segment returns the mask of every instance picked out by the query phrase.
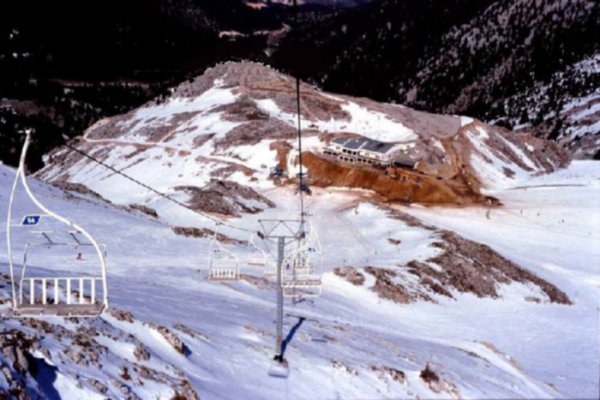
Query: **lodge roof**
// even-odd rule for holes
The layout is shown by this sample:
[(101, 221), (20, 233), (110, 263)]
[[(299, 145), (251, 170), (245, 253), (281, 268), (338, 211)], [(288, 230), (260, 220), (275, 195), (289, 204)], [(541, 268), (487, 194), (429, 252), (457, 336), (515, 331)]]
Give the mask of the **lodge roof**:
[(355, 150), (365, 150), (382, 154), (386, 154), (392, 150), (396, 145), (395, 143), (390, 143), (382, 142), (366, 138), (336, 138), (331, 141), (334, 143), (342, 146), (348, 149)]

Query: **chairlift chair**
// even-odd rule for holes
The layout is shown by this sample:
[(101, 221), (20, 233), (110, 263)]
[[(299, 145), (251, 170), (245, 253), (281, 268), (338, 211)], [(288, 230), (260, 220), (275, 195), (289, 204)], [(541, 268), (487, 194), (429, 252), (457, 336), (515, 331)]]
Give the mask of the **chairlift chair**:
[[(43, 275), (28, 275), (28, 263), (32, 252), (36, 249), (45, 249), (49, 252), (59, 248), (72, 250), (77, 253), (76, 262), (76, 268), (81, 269), (83, 264), (88, 264), (94, 261), (91, 257), (78, 257), (84, 253), (83, 248), (93, 248), (92, 244), (79, 241), (75, 242), (61, 242), (54, 240), (48, 240), (54, 232), (44, 231), (45, 242), (28, 242), (24, 250), (21, 273), (18, 285), (18, 309), (14, 310), (14, 315), (31, 316), (47, 315), (70, 316), (92, 316), (99, 315), (105, 307), (104, 303), (98, 301), (97, 294), (102, 293), (103, 283), (102, 276), (86, 275), (76, 276), (72, 274), (68, 276)], [(107, 256), (103, 245), (101, 245), (104, 256)], [(32, 231), (35, 235), (41, 232)]]
[(284, 175), (284, 171), (280, 166), (276, 166), (271, 169), (270, 174), (271, 177), (283, 177)]
[(239, 258), (231, 251), (221, 244), (217, 238), (217, 234), (216, 232), (209, 247), (209, 273), (208, 277), (210, 280), (221, 281), (229, 281), (238, 280), (240, 277)]
[(306, 194), (311, 194), (312, 192), (309, 185), (308, 184), (303, 182), (300, 186), (300, 190), (303, 192), (308, 193)]
[[(11, 193), (7, 217), (7, 243), (12, 296), (13, 315), (19, 317), (62, 316), (95, 317), (108, 308), (108, 291), (106, 275), (106, 255), (100, 244), (82, 227), (50, 210), (35, 197), (28, 185), (25, 173), (25, 160), (30, 141), (30, 131), (27, 132)], [(34, 248), (46, 248), (49, 252), (62, 248), (80, 249), (84, 247), (91, 249), (96, 257), (90, 257), (89, 263), (93, 263), (94, 270), (78, 273), (82, 268), (74, 258), (66, 258), (63, 268), (72, 271), (66, 275), (53, 275), (48, 273), (32, 275), (28, 275), (28, 259)], [(40, 242), (30, 242), (25, 246), (20, 276), (18, 280), (15, 275), (16, 266), (13, 261), (12, 229), (17, 226), (23, 229), (38, 225), (42, 218), (69, 226), (68, 235), (74, 240), (60, 241), (51, 238), (57, 231), (41, 230), (30, 230), (31, 233), (42, 236), (44, 240)], [(32, 216), (26, 216), (19, 225), (13, 224), (12, 219), (15, 196), (19, 181), (30, 199), (43, 214)], [(79, 239), (80, 234), (85, 240)]]
[(254, 238), (256, 234), (252, 233), (248, 241), (247, 249), (248, 253), (247, 264), (250, 266), (265, 266), (267, 259), (267, 253), (256, 244)]
[(303, 246), (298, 249), (290, 253), (284, 260), (281, 283), (284, 297), (297, 299), (301, 298), (316, 297), (320, 296), (322, 288), (321, 268), (320, 263), (321, 262), (320, 255), (315, 252), (308, 250), (307, 246)]
[(275, 276), (276, 272), (276, 264), (271, 255), (257, 244), (255, 238), (255, 234), (253, 233), (248, 241), (248, 247), (247, 245), (248, 255), (247, 262), (248, 266), (253, 266), (264, 267), (264, 276)]
[(317, 231), (311, 223), (305, 221), (305, 225), (304, 236), (297, 241), (297, 248), (288, 255), (284, 261), (282, 273), (282, 284), (285, 297), (297, 299), (299, 298), (314, 297), (320, 296), (322, 288), (322, 253), (321, 246)]

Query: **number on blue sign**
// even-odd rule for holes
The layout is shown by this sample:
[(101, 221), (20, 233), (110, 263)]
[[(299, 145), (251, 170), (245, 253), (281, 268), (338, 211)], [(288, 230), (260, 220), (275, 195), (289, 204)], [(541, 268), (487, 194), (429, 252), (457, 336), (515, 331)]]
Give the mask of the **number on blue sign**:
[(37, 225), (40, 221), (41, 217), (40, 215), (26, 215), (23, 220), (22, 225), (27, 226)]

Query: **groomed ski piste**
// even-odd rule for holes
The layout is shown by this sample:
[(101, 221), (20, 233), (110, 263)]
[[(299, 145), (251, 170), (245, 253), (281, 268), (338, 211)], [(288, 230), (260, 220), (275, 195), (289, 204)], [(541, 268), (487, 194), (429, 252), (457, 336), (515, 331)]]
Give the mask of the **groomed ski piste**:
[[(420, 301), (403, 305), (380, 297), (368, 288), (373, 278), (365, 274), (367, 282), (358, 287), (333, 273), (333, 268), (343, 265), (364, 266), (429, 258), (435, 251), (431, 232), (392, 218), (375, 205), (360, 202), (360, 193), (343, 190), (319, 190), (306, 204), (321, 237), (325, 256), (322, 297), (286, 307), (285, 331), (289, 339), (285, 352), (291, 368), (287, 380), (267, 376), (273, 351), (275, 296), (273, 284), (262, 278), (262, 268), (244, 266), (241, 273), (248, 278), (228, 284), (206, 280), (209, 240), (176, 236), (168, 223), (90, 197), (69, 193), (32, 179), (31, 188), (50, 207), (87, 226), (108, 248), (111, 311), (92, 321), (51, 318), (43, 326), (5, 317), (2, 324), (3, 333), (13, 329), (37, 338), (39, 348), (27, 350), (38, 365), (37, 374), (12, 369), (13, 374), (22, 376), (27, 387), (51, 398), (123, 398), (134, 394), (141, 398), (170, 398), (184, 389), (186, 380), (203, 399), (250, 398), (527, 398), (594, 398), (598, 390), (598, 304), (600, 280), (596, 265), (600, 257), (597, 200), (600, 196), (600, 166), (594, 162), (576, 161), (566, 170), (517, 182), (514, 187), (494, 192), (506, 205), (489, 213), (484, 208), (418, 207), (396, 207), (432, 225), (450, 229), (494, 249), (564, 290), (574, 304), (523, 301), (535, 289), (515, 283), (501, 287), (501, 298), (480, 298), (470, 294), (454, 292), (452, 299), (437, 295), (436, 303)], [(261, 213), (260, 217), (275, 217), (297, 211), (285, 200), (293, 195), (291, 187), (272, 189), (268, 195), (278, 206)], [(179, 209), (181, 219), (201, 228), (208, 224), (192, 212)], [(167, 341), (157, 326), (165, 327), (183, 342), (183, 353)], [(52, 274), (61, 273), (60, 263), (54, 260), (51, 265), (41, 261), (34, 268)], [(15, 170), (3, 166), (0, 174), (1, 188), (9, 188)], [(98, 355), (100, 368), (84, 356), (71, 356), (80, 346)], [(17, 202), (17, 216), (33, 210), (22, 192)], [(4, 281), (2, 313), (9, 315), (8, 286)], [(249, 229), (257, 228), (249, 217), (235, 222)], [(133, 319), (118, 317), (117, 309), (132, 312)], [(423, 379), (423, 369), (434, 371), (436, 379)], [(6, 212), (7, 196), (2, 192), (1, 213)], [(9, 389), (6, 377), (0, 376), (0, 388)], [(399, 247), (388, 242), (389, 236), (402, 243)], [(10, 357), (3, 355), (2, 364), (10, 366)], [(243, 255), (244, 245), (236, 249)]]

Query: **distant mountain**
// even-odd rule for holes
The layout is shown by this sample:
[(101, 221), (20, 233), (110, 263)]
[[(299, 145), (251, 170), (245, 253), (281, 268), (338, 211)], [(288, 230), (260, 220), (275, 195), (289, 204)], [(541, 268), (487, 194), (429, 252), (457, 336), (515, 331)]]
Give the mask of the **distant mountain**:
[(17, 131), (30, 125), (42, 133), (31, 151), (31, 168), (42, 167), (41, 155), (62, 141), (61, 134), (75, 136), (103, 117), (127, 112), (182, 81), (201, 74), (206, 68), (226, 60), (253, 60), (266, 63), (330, 91), (408, 105), (425, 111), (467, 114), (511, 129), (530, 130), (542, 137), (551, 138), (571, 149), (577, 158), (600, 157), (598, 134), (600, 87), (598, 59), (598, 4), (587, 0), (560, 2), (546, 0), (530, 1), (484, 0), (351, 0), (347, 1), (321, 0), (301, 2), (298, 27), (294, 26), (294, 12), (287, 1), (251, 0), (131, 0), (124, 3), (116, 0), (64, 1), (58, 3), (28, 0), (5, 3), (0, 11), (0, 138), (5, 144), (0, 150), (0, 160), (15, 165), (20, 140)]
[[(384, 101), (392, 101), (435, 112), (468, 114), (511, 128), (530, 129), (542, 136), (552, 138), (572, 149), (577, 157), (600, 157), (598, 113), (600, 73), (597, 60), (600, 49), (598, 34), (600, 30), (599, 3), (586, 0), (558, 1), (551, 0), (525, 1), (500, 0), (400, 1), (383, 0), (333, 15), (314, 25), (304, 24), (301, 30), (292, 31), (281, 45), (280, 54), (286, 59), (290, 52), (296, 53), (299, 60), (311, 60), (312, 66), (304, 75), (328, 89), (365, 96)], [(311, 47), (301, 47), (299, 43), (310, 43)], [(573, 114), (573, 107), (585, 112)]]
[[(339, 7), (351, 7), (368, 3), (375, 0), (297, 0), (297, 5), (317, 5)], [(251, 7), (259, 8), (264, 6), (281, 5), (291, 6), (294, 5), (294, 0), (244, 0), (245, 4)]]
[[(18, 147), (21, 139), (16, 132), (25, 127), (33, 127), (41, 132), (31, 154), (31, 168), (41, 168), (41, 155), (62, 141), (61, 134), (72, 136), (81, 134), (90, 124), (103, 117), (128, 111), (185, 79), (222, 60), (263, 57), (270, 31), (281, 29), (283, 20), (290, 14), (289, 7), (271, 7), (267, 10), (256, 10), (246, 6), (241, 0), (132, 0), (128, 1), (104, 0), (47, 2), (34, 0), (7, 2), (0, 7), (0, 138), (4, 143), (0, 151), (0, 159), (12, 165), (16, 163)], [(250, 35), (231, 38), (220, 33), (232, 31)]]

